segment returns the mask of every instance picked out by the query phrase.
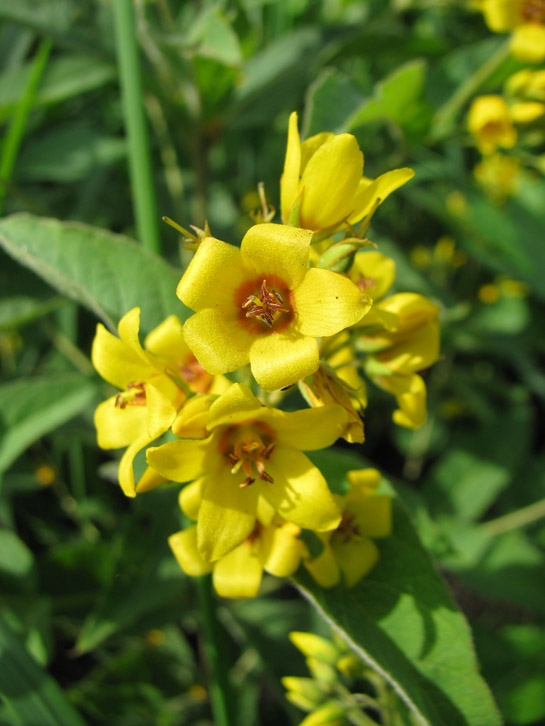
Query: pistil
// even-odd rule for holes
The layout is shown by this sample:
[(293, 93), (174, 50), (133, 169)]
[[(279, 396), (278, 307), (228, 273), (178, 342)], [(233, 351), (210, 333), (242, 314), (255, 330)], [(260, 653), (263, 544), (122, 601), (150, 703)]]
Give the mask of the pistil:
[(127, 406), (145, 406), (147, 402), (146, 399), (145, 383), (141, 381), (133, 381), (128, 384), (127, 390), (120, 393), (116, 396), (115, 402), (115, 406), (123, 409)]
[(246, 475), (244, 481), (240, 484), (240, 488), (246, 488), (255, 482), (255, 479), (253, 467), (255, 467), (257, 477), (266, 482), (273, 483), (273, 479), (265, 470), (266, 462), (272, 454), (275, 444), (272, 442), (265, 446), (258, 436), (256, 441), (256, 439), (237, 444), (232, 451), (230, 451), (225, 454), (232, 466), (231, 473), (236, 475), (241, 469)]
[(242, 308), (246, 311), (245, 318), (258, 318), (266, 325), (271, 328), (276, 320), (284, 313), (289, 313), (290, 311), (279, 292), (275, 290), (269, 290), (267, 284), (266, 279), (262, 279), (261, 293), (259, 297), (256, 295), (249, 295), (242, 304)]

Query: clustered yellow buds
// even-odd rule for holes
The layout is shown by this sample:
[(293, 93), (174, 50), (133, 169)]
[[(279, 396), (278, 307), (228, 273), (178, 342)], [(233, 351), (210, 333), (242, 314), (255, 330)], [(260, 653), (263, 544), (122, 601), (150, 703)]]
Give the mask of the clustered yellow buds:
[[(373, 180), (363, 176), (363, 155), (351, 134), (322, 134), (300, 143), (296, 115), (292, 113), (281, 189), (283, 224), (272, 224), (269, 209), (236, 247), (211, 236), (208, 227), (199, 235), (194, 256), (178, 285), (178, 298), (195, 313), (183, 325), (172, 315), (139, 343), (139, 308), (129, 311), (119, 323), (118, 338), (99, 324), (91, 355), (99, 374), (120, 390), (98, 406), (94, 419), (101, 448), (126, 448), (119, 466), (119, 481), (126, 496), (135, 496), (169, 482), (181, 482), (180, 508), (195, 524), (170, 536), (169, 543), (183, 571), (193, 576), (211, 573), (216, 591), (227, 598), (256, 596), (264, 571), (279, 577), (291, 576), (302, 563), (321, 586), (354, 585), (379, 561), (379, 549), (374, 540), (388, 535), (392, 529), (390, 497), (378, 489), (382, 476), (374, 469), (348, 472), (345, 494), (332, 494), (324, 477), (304, 452), (330, 447), (340, 436), (351, 442), (364, 442), (362, 411), (368, 405), (362, 374), (397, 398), (396, 422), (415, 429), (425, 420), (425, 385), (419, 373), (439, 357), (438, 307), (424, 297), (407, 292), (386, 296), (395, 278), (395, 262), (374, 249), (365, 237), (372, 213), (383, 199), (413, 176), (411, 169), (395, 169)], [(287, 412), (262, 402), (282, 401), (284, 389), (297, 383), (310, 408)], [(336, 232), (345, 235), (340, 264), (326, 252), (339, 242), (330, 237)], [(148, 467), (136, 482), (132, 462), (143, 449)], [(250, 389), (251, 375), (261, 390), (261, 399)], [(248, 365), (244, 379), (236, 373)], [(171, 441), (159, 441), (168, 432)]]

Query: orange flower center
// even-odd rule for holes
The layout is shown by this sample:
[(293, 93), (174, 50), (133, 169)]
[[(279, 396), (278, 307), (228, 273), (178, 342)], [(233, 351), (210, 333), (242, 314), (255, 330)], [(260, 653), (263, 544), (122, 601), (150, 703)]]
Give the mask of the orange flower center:
[(356, 284), (361, 291), (364, 292), (374, 289), (376, 286), (376, 280), (371, 277), (367, 277), (361, 274), (357, 280), (356, 279)]
[(194, 355), (190, 354), (184, 361), (179, 361), (178, 366), (182, 378), (188, 385), (191, 390), (197, 393), (207, 393), (210, 389), (214, 376), (206, 371), (199, 363)]
[(524, 20), (531, 23), (545, 24), (545, 0), (525, 0), (522, 5), (521, 14)]
[(256, 333), (283, 329), (293, 320), (294, 310), (294, 304), (293, 295), (284, 281), (276, 275), (260, 275), (258, 278), (244, 282), (235, 292), (235, 303), (239, 311), (239, 320), (246, 329)]
[(115, 402), (115, 406), (123, 409), (127, 406), (145, 406), (147, 403), (146, 398), (145, 383), (140, 381), (133, 381), (128, 384), (127, 390), (120, 393), (116, 396)]
[(231, 473), (236, 474), (241, 471), (246, 475), (244, 480), (240, 483), (240, 488), (245, 488), (254, 483), (256, 477), (272, 484), (273, 478), (266, 472), (265, 467), (275, 447), (274, 435), (272, 429), (262, 422), (254, 421), (252, 422), (245, 422), (236, 426), (229, 427), (220, 439), (219, 448), (221, 454), (225, 456), (231, 466)]

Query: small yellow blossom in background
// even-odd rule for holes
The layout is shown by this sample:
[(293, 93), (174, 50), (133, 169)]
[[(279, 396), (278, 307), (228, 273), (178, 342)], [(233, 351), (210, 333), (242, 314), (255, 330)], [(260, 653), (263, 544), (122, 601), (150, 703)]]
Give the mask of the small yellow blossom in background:
[(492, 304), (498, 301), (500, 297), (513, 298), (524, 298), (528, 296), (530, 292), (530, 287), (525, 283), (510, 278), (500, 277), (493, 283), (486, 284), (480, 287), (478, 293), (479, 299), (486, 304)]
[(185, 482), (198, 481), (189, 491), (197, 493), (191, 510), (197, 522), (197, 547), (201, 557), (209, 562), (218, 560), (247, 539), (254, 530), (257, 520), (269, 525), (276, 514), (299, 527), (321, 531), (335, 528), (340, 523), (340, 514), (323, 476), (302, 452), (324, 448), (333, 444), (347, 425), (347, 414), (344, 408), (334, 405), (288, 413), (265, 406), (243, 384), (234, 384), (211, 404), (207, 421), (207, 437), (203, 439), (182, 439), (147, 450), (148, 465), (170, 481)]
[(146, 635), (146, 639), (147, 643), (151, 646), (157, 647), (163, 644), (166, 638), (164, 632), (158, 629), (151, 629)]
[(479, 298), (483, 303), (488, 304), (492, 304), (498, 301), (500, 297), (500, 291), (498, 287), (494, 284), (485, 284), (479, 288), (478, 294)]
[(455, 217), (465, 217), (469, 208), (466, 196), (458, 190), (455, 190), (446, 195), (446, 207), (448, 212)]
[(222, 557), (213, 563), (204, 560), (197, 547), (197, 527), (193, 526), (169, 536), (169, 544), (182, 570), (190, 576), (200, 576), (212, 572), (213, 584), (218, 595), (232, 598), (255, 597), (259, 592), (263, 571), (278, 577), (288, 577), (298, 569), (304, 549), (304, 543), (298, 538), (302, 530), (292, 523), (277, 517), (268, 525), (257, 521), (248, 538)]
[(348, 587), (353, 586), (374, 567), (379, 557), (379, 551), (372, 538), (388, 537), (392, 530), (391, 509), (391, 501), (389, 496), (375, 494), (382, 476), (376, 469), (363, 469), (348, 472), (347, 477), (351, 487), (346, 495), (335, 495), (335, 500), (342, 514), (341, 522), (334, 531), (317, 533), (324, 546), (322, 553), (318, 557), (305, 559), (304, 564), (316, 581), (323, 587), (332, 587), (339, 583), (342, 577)]
[(243, 238), (240, 249), (210, 237), (203, 240), (178, 286), (178, 295), (184, 304), (197, 312), (184, 324), (184, 337), (200, 364), (210, 373), (221, 374), (233, 371), (249, 363), (255, 379), (264, 390), (271, 391), (290, 385), (315, 372), (319, 365), (318, 338), (331, 335), (358, 322), (370, 309), (371, 304), (367, 296), (348, 278), (328, 270), (308, 267), (311, 231), (275, 224), (264, 223), (252, 227)]
[(311, 137), (301, 143), (298, 130), (297, 113), (293, 112), (290, 116), (285, 164), (281, 182), (281, 198), (282, 218), (285, 224), (290, 223), (290, 215), (298, 209), (295, 225), (315, 232), (332, 231), (345, 223), (356, 224), (376, 208), (386, 197), (413, 177), (414, 173), (411, 169), (403, 168), (390, 171), (373, 180), (363, 176), (364, 157), (354, 136), (346, 133), (336, 135), (330, 132), (324, 132)]
[(477, 182), (491, 200), (498, 204), (504, 202), (507, 197), (512, 196), (518, 191), (521, 179), (521, 165), (519, 160), (505, 155), (499, 152), (485, 157), (474, 167), (474, 175)]
[(56, 478), (56, 474), (54, 469), (50, 466), (46, 464), (41, 464), (36, 468), (34, 473), (37, 481), (40, 485), (45, 487), (52, 485)]
[(495, 33), (512, 32), (511, 41), (511, 52), (518, 60), (537, 63), (545, 59), (545, 3), (541, 0), (484, 0), (481, 5), (486, 24)]
[(545, 102), (545, 70), (538, 70), (524, 69), (514, 74), (508, 78), (505, 84), (505, 90), (508, 95), (526, 100)]
[(495, 152), (499, 146), (506, 148), (511, 148), (515, 145), (517, 138), (517, 133), (510, 116), (509, 108), (504, 98), (498, 95), (477, 96), (473, 101), (468, 114), (468, 127), (476, 142), (478, 148), (484, 156)]

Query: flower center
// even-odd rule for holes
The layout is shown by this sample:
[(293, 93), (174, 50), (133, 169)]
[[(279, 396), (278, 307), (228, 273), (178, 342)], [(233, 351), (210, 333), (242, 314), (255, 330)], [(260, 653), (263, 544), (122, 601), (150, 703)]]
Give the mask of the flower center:
[(240, 488), (245, 488), (254, 483), (256, 477), (271, 484), (274, 480), (265, 470), (266, 464), (274, 450), (275, 442), (271, 439), (272, 429), (260, 422), (253, 422), (252, 425), (243, 424), (229, 428), (220, 441), (220, 450), (229, 462), (231, 466), (231, 473), (236, 474), (242, 471), (246, 475), (244, 480), (239, 484)]
[(540, 24), (545, 24), (545, 0), (525, 0), (522, 5), (521, 14), (523, 18), (526, 22), (534, 22)]
[(182, 378), (188, 385), (191, 390), (197, 393), (207, 393), (211, 387), (214, 376), (206, 371), (197, 360), (195, 356), (192, 354), (185, 359), (177, 364)]
[(363, 292), (376, 288), (376, 280), (371, 277), (367, 277), (363, 275), (360, 275), (356, 282), (357, 287)]
[(343, 543), (346, 543), (354, 538), (360, 538), (361, 536), (358, 525), (354, 522), (355, 515), (350, 512), (346, 511), (342, 513), (342, 520), (332, 537)]
[(127, 390), (120, 393), (116, 396), (115, 402), (115, 406), (123, 409), (127, 406), (146, 406), (146, 398), (145, 383), (140, 381), (133, 381), (128, 384)]
[(272, 274), (262, 274), (252, 280), (247, 280), (235, 291), (234, 302), (239, 311), (238, 319), (242, 326), (253, 333), (259, 334), (277, 332), (287, 327), (294, 317), (295, 309), (293, 296), (287, 284), (279, 276)]

